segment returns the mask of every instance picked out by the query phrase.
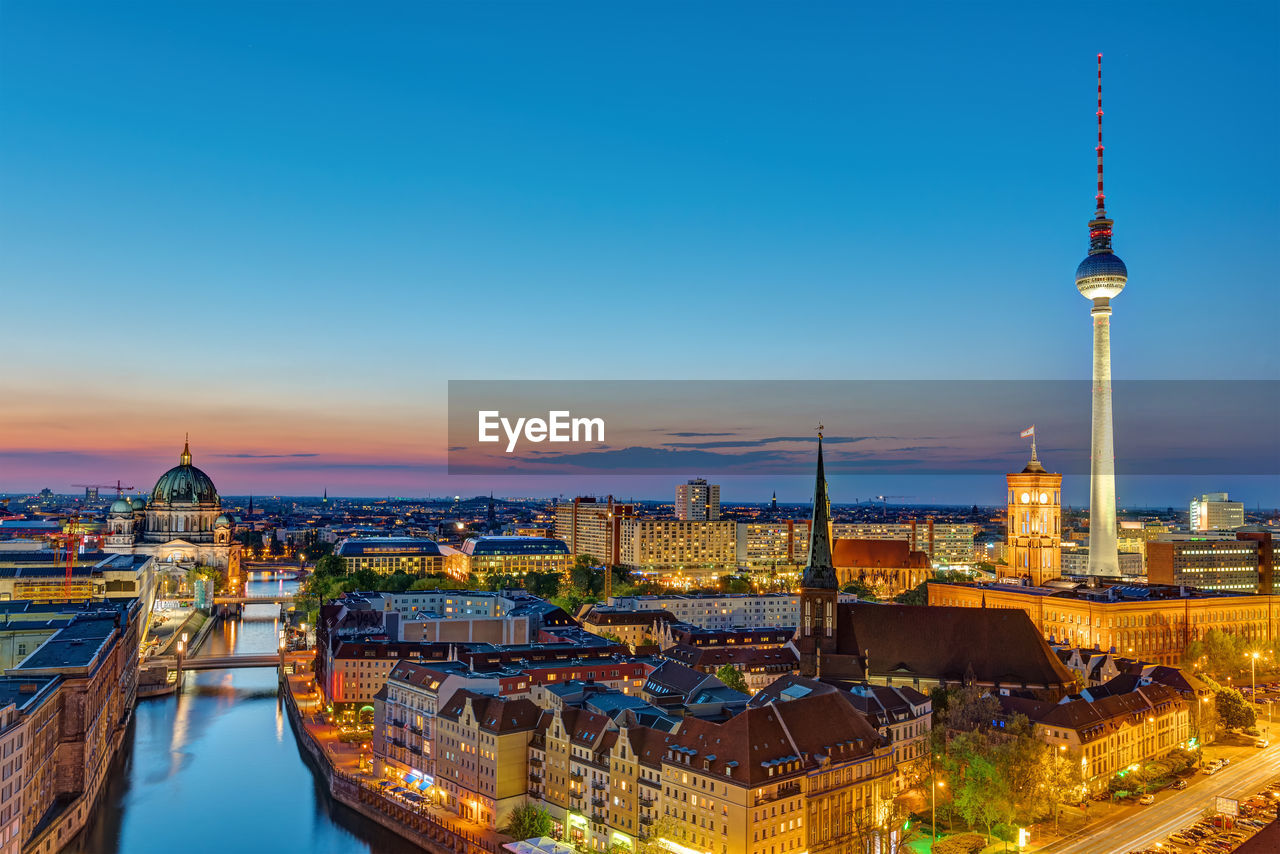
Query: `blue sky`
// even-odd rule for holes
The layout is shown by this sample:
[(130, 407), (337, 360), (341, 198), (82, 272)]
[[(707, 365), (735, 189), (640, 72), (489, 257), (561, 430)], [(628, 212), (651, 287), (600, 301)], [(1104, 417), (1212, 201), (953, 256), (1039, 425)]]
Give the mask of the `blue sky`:
[[(190, 429), (214, 453), (316, 453), (288, 468), (234, 467), (219, 478), (223, 490), (319, 491), (336, 461), (366, 466), (359, 487), (375, 491), (389, 459), (420, 468), (442, 460), (448, 378), (1087, 378), (1090, 364), (1088, 306), (1071, 283), (1092, 210), (1094, 54), (1104, 52), (1108, 207), (1131, 280), (1112, 318), (1116, 378), (1271, 378), (1280, 373), (1280, 347), (1270, 329), (1280, 262), (1277, 246), (1277, 8), (1274, 3), (912, 4), (899, 9), (835, 4), (7, 3), (0, 10), (0, 221), (8, 363), (0, 388), (14, 404), (0, 419), (14, 463), (0, 491), (65, 479), (53, 451), (98, 454), (101, 478), (171, 456), (172, 435)], [(430, 478), (419, 493), (487, 487)], [(386, 491), (409, 492), (417, 480), (389, 481)], [(1258, 498), (1280, 499), (1273, 481)]]

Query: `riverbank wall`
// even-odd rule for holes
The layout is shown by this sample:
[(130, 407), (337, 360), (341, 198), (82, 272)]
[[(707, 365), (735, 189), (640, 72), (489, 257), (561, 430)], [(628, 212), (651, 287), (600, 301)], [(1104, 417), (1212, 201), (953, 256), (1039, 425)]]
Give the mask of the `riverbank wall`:
[(419, 813), (391, 801), (380, 791), (337, 769), (306, 727), (287, 678), (282, 674), (280, 689), (291, 726), (304, 759), (313, 772), (322, 778), (334, 800), (369, 820), (378, 824), (432, 854), (497, 854), (502, 850), (490, 840), (455, 830), (429, 813)]

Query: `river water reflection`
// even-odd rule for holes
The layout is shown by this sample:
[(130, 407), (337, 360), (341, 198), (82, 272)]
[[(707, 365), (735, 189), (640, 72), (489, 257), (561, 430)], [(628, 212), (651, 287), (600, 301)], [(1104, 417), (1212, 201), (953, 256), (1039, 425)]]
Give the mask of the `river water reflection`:
[[(272, 668), (187, 673), (181, 695), (141, 701), (92, 821), (67, 850), (83, 854), (240, 854), (247, 852), (346, 854), (356, 852), (399, 854), (421, 850), (333, 802), (303, 760), (277, 692), (276, 673)], [(248, 605), (242, 618), (216, 627), (198, 654), (263, 653), (276, 651), (280, 626), (278, 605)], [(250, 596), (294, 590), (296, 581), (258, 576), (247, 585)]]

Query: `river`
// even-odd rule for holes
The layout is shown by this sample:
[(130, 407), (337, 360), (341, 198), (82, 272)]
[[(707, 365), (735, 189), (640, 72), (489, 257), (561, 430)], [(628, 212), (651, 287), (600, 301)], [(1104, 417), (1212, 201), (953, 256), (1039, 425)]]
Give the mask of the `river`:
[[(141, 700), (92, 820), (65, 851), (87, 854), (247, 854), (254, 852), (325, 854), (408, 854), (422, 850), (333, 802), (304, 762), (277, 692), (277, 674), (272, 668), (185, 673), (183, 691), (176, 696)], [(280, 628), (278, 605), (247, 605), (244, 616), (216, 627), (196, 654), (274, 653)], [(247, 584), (248, 595), (265, 595), (295, 589), (295, 581), (257, 576)]]

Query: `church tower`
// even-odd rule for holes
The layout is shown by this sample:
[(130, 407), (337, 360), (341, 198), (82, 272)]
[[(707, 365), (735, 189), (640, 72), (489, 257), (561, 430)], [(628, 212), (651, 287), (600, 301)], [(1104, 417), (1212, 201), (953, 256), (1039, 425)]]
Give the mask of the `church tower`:
[(801, 615), (794, 642), (799, 655), (799, 674), (810, 678), (820, 676), (822, 657), (836, 652), (836, 620), (838, 593), (838, 577), (832, 561), (829, 494), (825, 476), (822, 448), (822, 433), (819, 432), (815, 491), (810, 530), (808, 557), (802, 578), (800, 600)]
[(1007, 567), (1001, 573), (1020, 580), (1027, 579), (1031, 585), (1038, 586), (1061, 575), (1061, 474), (1047, 472), (1037, 457), (1033, 429), (1031, 459), (1020, 473), (1011, 473), (1006, 476), (1008, 489), (1007, 520)]

